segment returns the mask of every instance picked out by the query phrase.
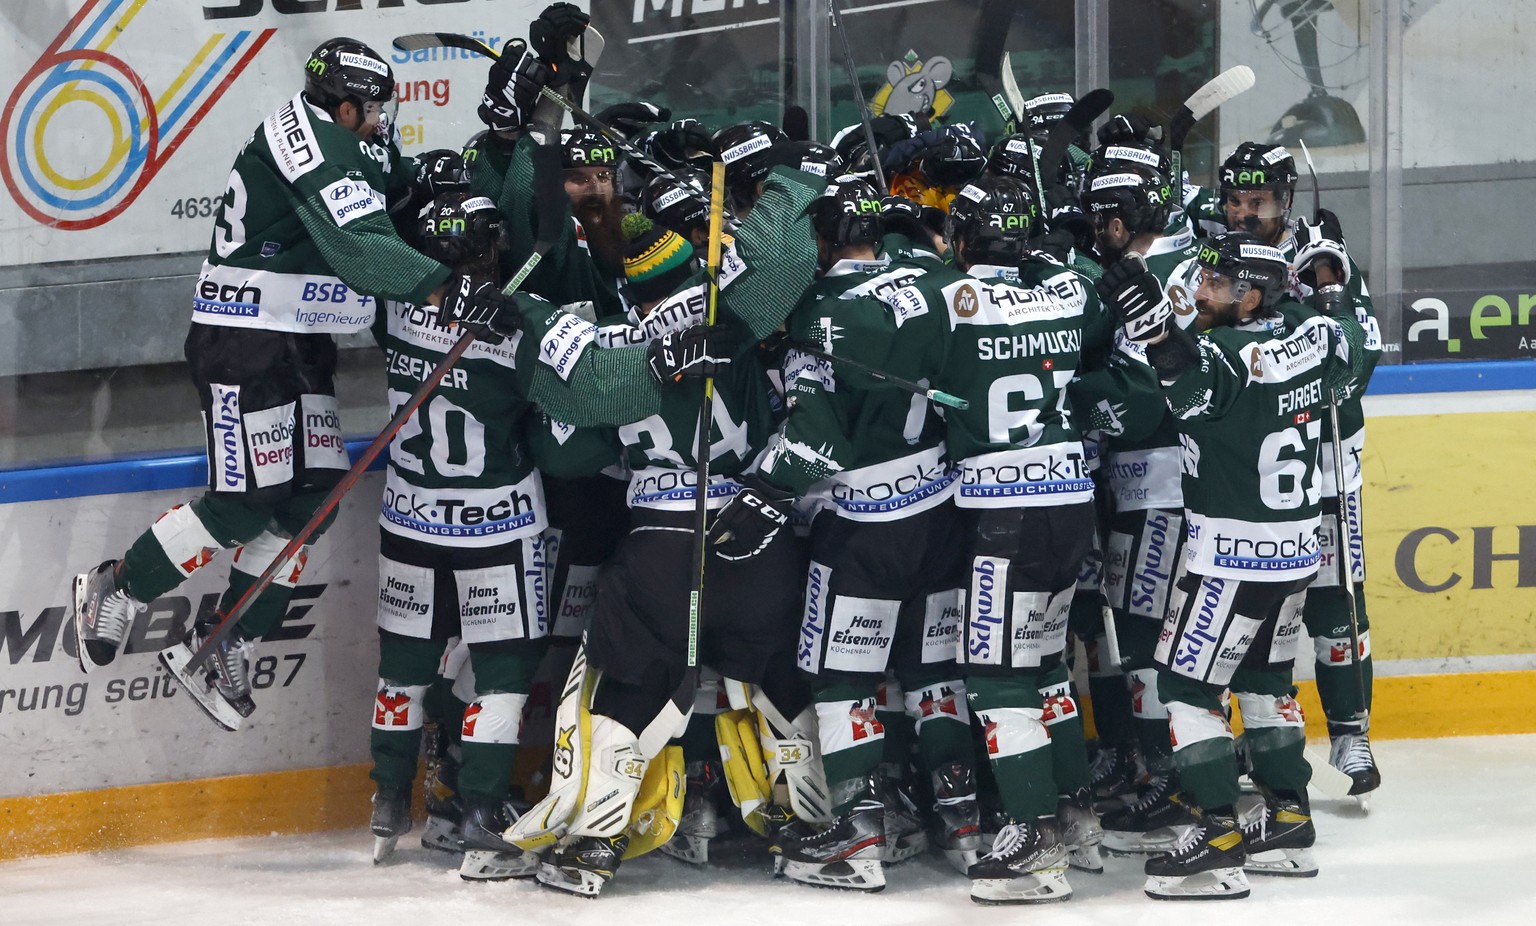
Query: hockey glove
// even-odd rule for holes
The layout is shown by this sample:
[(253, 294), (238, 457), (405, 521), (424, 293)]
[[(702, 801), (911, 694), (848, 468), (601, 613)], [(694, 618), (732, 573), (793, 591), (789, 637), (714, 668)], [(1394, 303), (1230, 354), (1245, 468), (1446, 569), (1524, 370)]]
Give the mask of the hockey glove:
[(1173, 325), (1171, 305), (1159, 280), (1149, 271), (1142, 256), (1133, 252), (1107, 269), (1095, 285), (1100, 298), (1118, 314), (1125, 328), (1126, 336), (1131, 341), (1146, 345), (1155, 344), (1163, 340)]
[(1333, 283), (1323, 285), (1315, 290), (1310, 299), (1311, 307), (1321, 314), (1331, 318), (1352, 317), (1352, 302), (1343, 284)]
[(1293, 268), (1299, 281), (1313, 289), (1318, 287), (1316, 270), (1320, 262), (1331, 270), (1333, 278), (1330, 282), (1347, 284), (1350, 277), (1350, 266), (1340, 223), (1336, 215), (1329, 210), (1319, 209), (1313, 223), (1298, 219), (1294, 231), (1297, 247), (1293, 262)]
[(614, 104), (597, 113), (597, 121), (604, 123), (629, 139), (633, 139), (650, 125), (668, 120), (672, 114), (668, 108), (642, 101)]
[(788, 521), (792, 497), (768, 486), (759, 479), (748, 478), (741, 481), (749, 483), (729, 501), (715, 519), (709, 530), (709, 543), (716, 555), (726, 560), (737, 561), (747, 559), (765, 550)]
[(461, 325), (475, 332), (477, 338), (493, 346), (502, 343), (506, 337), (517, 332), (521, 324), (521, 316), (514, 297), (504, 294), (495, 283), (480, 275), (464, 274), (459, 276), (444, 299), (444, 309), (450, 325)]
[(469, 179), (466, 165), (460, 153), (449, 149), (437, 149), (417, 154), (414, 159), (414, 176), (412, 184), (414, 192), (423, 199), (434, 199), (443, 193), (466, 191), (469, 187)]
[(478, 112), (480, 119), (494, 132), (514, 131), (524, 128), (530, 119), (540, 96), (541, 89), (550, 82), (552, 75), (549, 69), (532, 54), (522, 39), (512, 39), (504, 46), (500, 58), (491, 65), (484, 94)]
[(691, 159), (701, 156), (713, 157), (716, 153), (712, 137), (701, 122), (695, 119), (687, 118), (674, 122), (650, 137), (647, 143), (648, 154), (665, 166), (674, 168), (686, 165)]
[(1047, 184), (1042, 212), (1047, 232), (1071, 234), (1074, 248), (1081, 252), (1090, 252), (1095, 242), (1095, 234), (1092, 222), (1082, 210), (1079, 199), (1069, 186), (1061, 183)]
[(664, 384), (678, 382), (687, 377), (701, 377), (715, 375), (721, 367), (731, 363), (731, 356), (735, 353), (734, 336), (726, 327), (695, 324), (678, 331), (673, 331), (650, 342), (647, 352), (650, 369), (658, 381)]
[(551, 85), (558, 86), (578, 78), (590, 76), (590, 68), (583, 60), (572, 58), (569, 47), (572, 40), (579, 38), (589, 25), (591, 17), (572, 3), (557, 2), (550, 5), (531, 23), (529, 32), (531, 48), (556, 76)]

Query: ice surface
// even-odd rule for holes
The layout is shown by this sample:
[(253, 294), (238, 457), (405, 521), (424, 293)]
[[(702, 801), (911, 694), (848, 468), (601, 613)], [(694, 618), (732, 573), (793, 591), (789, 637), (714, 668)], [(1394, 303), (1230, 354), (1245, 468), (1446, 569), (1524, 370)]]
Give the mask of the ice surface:
[(1375, 747), (1386, 781), (1365, 817), (1351, 804), (1315, 800), (1321, 874), (1315, 879), (1253, 878), (1253, 897), (1223, 904), (1154, 902), (1141, 894), (1141, 860), (1109, 857), (1105, 875), (1070, 874), (1076, 895), (1066, 903), (1023, 909), (977, 906), (968, 899), (966, 882), (934, 856), (889, 869), (885, 893), (865, 895), (809, 888), (770, 878), (766, 855), (734, 854), (721, 865), (699, 870), (656, 854), (631, 861), (597, 901), (560, 895), (529, 882), (473, 884), (460, 881), (447, 856), (418, 848), (419, 829), (403, 840), (394, 864), (376, 867), (370, 863), (371, 837), (366, 831), (182, 843), (95, 854), (35, 858), (0, 865), (0, 924), (280, 924), (470, 926), (585, 926), (811, 926), (900, 926), (1010, 923), (1117, 926), (1201, 921), (1298, 926), (1369, 926), (1373, 924), (1530, 922), (1536, 893), (1536, 735), (1382, 742)]

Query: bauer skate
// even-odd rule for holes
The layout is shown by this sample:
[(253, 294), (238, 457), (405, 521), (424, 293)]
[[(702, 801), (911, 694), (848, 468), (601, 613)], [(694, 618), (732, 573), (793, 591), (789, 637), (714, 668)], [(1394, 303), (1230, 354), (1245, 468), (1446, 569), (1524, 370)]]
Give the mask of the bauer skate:
[(117, 587), (115, 573), (120, 561), (108, 560), (88, 572), (77, 575), (73, 583), (73, 602), (77, 655), (82, 671), (88, 673), (113, 661), (133, 620), (146, 606)]
[(439, 724), (430, 721), (424, 725), (424, 751), (427, 757), (424, 789), (427, 818), (421, 841), (423, 848), (439, 851), (458, 853), (465, 852), (462, 825), (464, 813), (462, 803), (457, 793), (458, 762), (453, 754), (454, 748), (443, 735)]
[(551, 888), (594, 899), (615, 875), (628, 844), (627, 833), (611, 837), (589, 836), (567, 836), (561, 839), (548, 860), (541, 864), (536, 875), (539, 883)]
[(1095, 874), (1103, 873), (1104, 865), (1101, 847), (1106, 835), (1094, 810), (1092, 793), (1087, 787), (1070, 794), (1061, 796), (1057, 808), (1057, 815), (1062, 841), (1068, 853), (1068, 861), (1071, 868)]
[(1072, 889), (1066, 880), (1067, 854), (1055, 819), (1047, 816), (1022, 823), (1013, 823), (1002, 828), (990, 852), (968, 870), (971, 883), (970, 899), (981, 904), (1027, 904), (1066, 900), (1072, 895)]
[(193, 655), (213, 629), (211, 625), (205, 626), (194, 625), (182, 642), (160, 652), (159, 659), (194, 702), (215, 724), (228, 731), (237, 731), (256, 708), (251, 696), (250, 671), (252, 645), (236, 630), (219, 643), (204, 664), (196, 670), (189, 670), (189, 664)]
[(1249, 896), (1250, 888), (1243, 869), (1246, 857), (1243, 835), (1232, 816), (1197, 813), (1194, 824), (1168, 854), (1158, 855), (1147, 860), (1144, 870), (1147, 877), (1143, 890), (1150, 898), (1162, 900), (1191, 900), (1240, 899)]
[(978, 861), (981, 849), (980, 814), (976, 791), (974, 770), (963, 763), (957, 762), (933, 772), (934, 815), (929, 841), (940, 850), (951, 865), (964, 875)]
[(1262, 800), (1249, 806), (1239, 817), (1247, 855), (1244, 867), (1246, 873), (1295, 877), (1315, 877), (1319, 870), (1311, 851), (1316, 839), (1307, 799), (1304, 793), (1296, 800), (1282, 799), (1261, 790)]
[(1131, 745), (1101, 746), (1094, 753), (1090, 769), (1092, 794), (1095, 801), (1119, 806), (1134, 798), (1140, 776), (1137, 747)]
[(1150, 778), (1141, 796), (1135, 803), (1105, 815), (1101, 821), (1103, 832), (1103, 848), (1107, 851), (1124, 854), (1170, 852), (1195, 821), (1188, 808), (1174, 799), (1175, 781), (1170, 772)]
[(898, 864), (923, 853), (928, 847), (928, 839), (921, 813), (903, 785), (896, 780), (876, 773), (877, 785), (876, 796), (884, 803), (884, 820), (886, 843), (882, 859), (885, 865)]
[(504, 835), (519, 815), (511, 803), (506, 801), (476, 802), (465, 810), (462, 827), (464, 856), (459, 869), (460, 877), (468, 881), (496, 881), (536, 876), (540, 867), (538, 857), (506, 840)]
[(780, 830), (769, 850), (775, 855), (775, 872), (807, 885), (873, 892), (879, 892), (885, 885), (882, 859), (886, 844), (885, 805), (869, 792), (829, 825), (798, 819)]
[(393, 854), (400, 837), (409, 832), (412, 827), (410, 808), (411, 799), (408, 791), (400, 794), (387, 794), (377, 791), (372, 798), (373, 808), (370, 821), (370, 828), (374, 836), (373, 861), (375, 865), (381, 864)]

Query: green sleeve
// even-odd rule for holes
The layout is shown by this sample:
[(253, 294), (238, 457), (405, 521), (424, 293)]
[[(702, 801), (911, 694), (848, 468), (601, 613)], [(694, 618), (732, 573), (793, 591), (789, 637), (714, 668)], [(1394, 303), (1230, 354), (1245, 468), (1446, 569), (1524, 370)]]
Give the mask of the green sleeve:
[(735, 250), (747, 267), (722, 290), (722, 309), (740, 321), (756, 341), (767, 337), (785, 321), (801, 294), (814, 279), (817, 261), (815, 237), (805, 208), (825, 187), (824, 179), (785, 167), (777, 167), (769, 174), (762, 195), (735, 235)]
[(541, 299), (520, 293), (517, 298), (524, 322), (517, 351), (518, 379), (529, 400), (539, 405), (553, 419), (575, 426), (619, 426), (659, 413), (663, 388), (648, 369), (646, 347), (603, 348), (598, 346), (596, 326)]
[(1117, 351), (1110, 354), (1099, 368), (1079, 375), (1069, 384), (1068, 393), (1074, 415), (1080, 416), (1083, 427), (1097, 429), (1109, 436), (1129, 442), (1143, 441), (1155, 433), (1167, 413), (1167, 405), (1155, 373), (1145, 361)]

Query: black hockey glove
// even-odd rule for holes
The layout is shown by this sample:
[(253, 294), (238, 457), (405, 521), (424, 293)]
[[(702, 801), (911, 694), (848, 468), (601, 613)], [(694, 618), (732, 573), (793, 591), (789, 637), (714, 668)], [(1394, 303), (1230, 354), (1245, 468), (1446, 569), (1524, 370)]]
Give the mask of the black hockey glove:
[(665, 166), (674, 168), (686, 165), (692, 159), (701, 155), (711, 157), (717, 153), (711, 136), (702, 123), (695, 119), (686, 118), (671, 123), (668, 127), (657, 132), (649, 138), (646, 146), (650, 155), (657, 161)]
[(1149, 271), (1142, 256), (1133, 252), (1107, 269), (1095, 285), (1100, 298), (1121, 318), (1128, 340), (1143, 344), (1154, 344), (1164, 339), (1173, 325), (1171, 305), (1158, 278)]
[(491, 65), (484, 94), (478, 112), (480, 118), (494, 133), (523, 129), (530, 119), (540, 96), (540, 90), (551, 81), (552, 74), (527, 47), (522, 39), (512, 39), (504, 46), (500, 58)]
[(1047, 184), (1042, 211), (1047, 232), (1070, 234), (1073, 246), (1080, 252), (1088, 253), (1093, 248), (1096, 238), (1092, 222), (1082, 210), (1079, 199), (1067, 185), (1061, 183)]
[(1114, 116), (1097, 130), (1097, 137), (1101, 146), (1125, 144), (1151, 146), (1160, 146), (1163, 138), (1163, 126), (1154, 124), (1138, 113), (1122, 113)]
[(747, 559), (765, 550), (788, 521), (792, 497), (769, 486), (760, 479), (748, 477), (740, 479), (746, 486), (732, 498), (715, 518), (708, 535), (711, 548), (717, 556), (732, 562)]
[(530, 25), (529, 33), (531, 47), (538, 56), (556, 75), (552, 85), (561, 85), (572, 79), (590, 75), (590, 69), (584, 62), (571, 57), (569, 45), (572, 40), (581, 36), (590, 23), (590, 16), (572, 3), (556, 2), (547, 7)]
[(434, 199), (445, 193), (466, 191), (469, 187), (469, 178), (465, 163), (460, 152), (448, 149), (437, 149), (417, 154), (414, 158), (414, 176), (412, 184), (414, 193), (423, 199)]
[(1310, 299), (1311, 307), (1321, 314), (1331, 318), (1346, 317), (1353, 317), (1352, 302), (1345, 287), (1340, 283), (1324, 284), (1315, 290)]
[(687, 377), (699, 377), (715, 375), (720, 368), (731, 363), (731, 357), (735, 352), (735, 335), (723, 326), (709, 326), (695, 324), (678, 331), (671, 332), (650, 342), (647, 350), (650, 369), (658, 381), (664, 384), (678, 382)]
[(1293, 262), (1293, 268), (1299, 281), (1313, 289), (1317, 288), (1317, 268), (1320, 262), (1332, 271), (1334, 283), (1347, 284), (1350, 277), (1349, 260), (1345, 246), (1341, 225), (1336, 215), (1328, 210), (1320, 208), (1312, 223), (1298, 220), (1293, 231), (1297, 246)]
[(461, 325), (475, 332), (478, 339), (494, 346), (503, 342), (506, 337), (516, 333), (521, 325), (521, 316), (514, 296), (505, 295), (495, 283), (483, 275), (463, 274), (454, 281), (444, 299), (443, 310), (450, 324)]
[(615, 104), (606, 108), (596, 115), (597, 120), (606, 124), (629, 139), (633, 139), (653, 124), (666, 121), (670, 118), (671, 112), (668, 108), (642, 101)]

